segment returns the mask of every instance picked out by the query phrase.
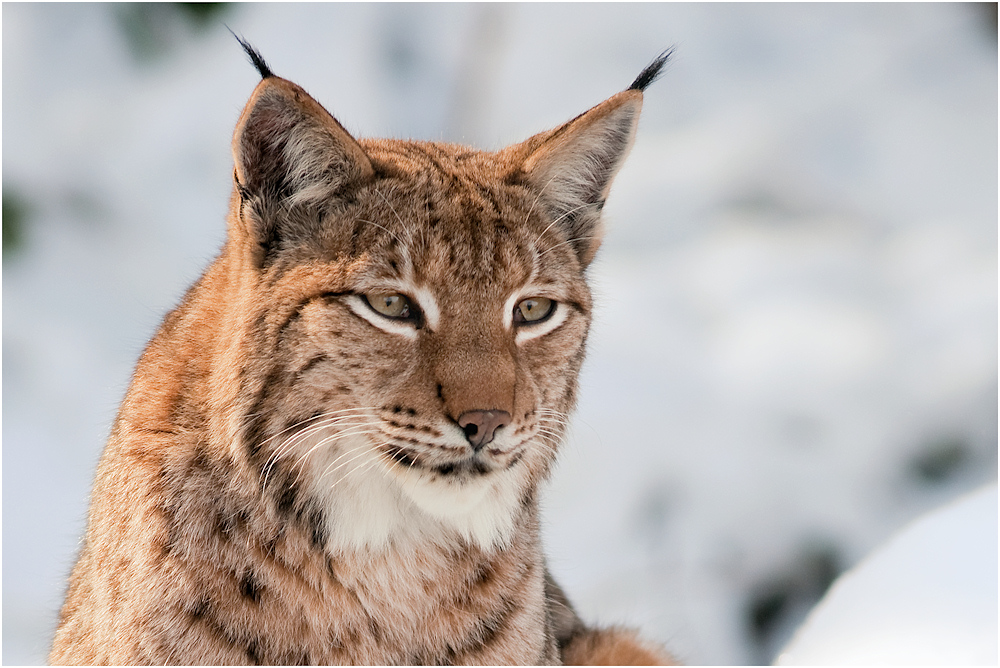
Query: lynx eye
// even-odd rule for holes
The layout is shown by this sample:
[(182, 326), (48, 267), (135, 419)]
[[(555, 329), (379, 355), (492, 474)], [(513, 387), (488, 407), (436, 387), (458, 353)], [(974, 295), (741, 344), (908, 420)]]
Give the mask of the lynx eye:
[(385, 294), (372, 294), (364, 295), (365, 299), (370, 307), (378, 313), (388, 318), (405, 320), (414, 318), (417, 312), (416, 308), (411, 304), (409, 299), (403, 295), (396, 293), (387, 293)]
[(536, 323), (544, 320), (551, 316), (555, 309), (556, 303), (551, 299), (540, 297), (535, 297), (522, 300), (515, 306), (513, 314), (513, 321), (516, 323)]

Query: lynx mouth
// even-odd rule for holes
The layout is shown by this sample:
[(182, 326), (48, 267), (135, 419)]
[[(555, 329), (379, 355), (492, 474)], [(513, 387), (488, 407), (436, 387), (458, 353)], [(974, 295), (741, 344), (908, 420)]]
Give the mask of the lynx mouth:
[(470, 456), (440, 464), (426, 462), (425, 456), (411, 449), (398, 446), (383, 446), (382, 451), (394, 461), (407, 469), (412, 469), (436, 473), (441, 476), (455, 479), (470, 478), (482, 476), (513, 467), (521, 458), (524, 453), (518, 452), (506, 464), (492, 463), (488, 460), (491, 458), (482, 451), (474, 453)]
[(494, 469), (486, 464), (478, 453), (467, 459), (438, 466), (433, 469), (442, 476), (481, 475), (491, 473)]

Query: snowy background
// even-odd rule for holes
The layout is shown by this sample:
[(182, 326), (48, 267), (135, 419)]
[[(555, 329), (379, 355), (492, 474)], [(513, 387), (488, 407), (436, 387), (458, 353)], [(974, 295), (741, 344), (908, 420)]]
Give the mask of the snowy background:
[(665, 77), (648, 90), (638, 140), (606, 207), (608, 237), (592, 273), (598, 308), (573, 431), (544, 502), (549, 564), (587, 619), (638, 625), (692, 663), (769, 663), (832, 579), (913, 517), (997, 476), (997, 7), (949, 4), (327, 5), (156, 6), (3, 4), (3, 663), (42, 663), (83, 527), (93, 470), (135, 361), (162, 317), (220, 248), (231, 181), (230, 137), (234, 123), (258, 77), (222, 23), (256, 43), (277, 74), (298, 81), (357, 135), (440, 139), (496, 148), (557, 125), (622, 89), (663, 47), (677, 45)]

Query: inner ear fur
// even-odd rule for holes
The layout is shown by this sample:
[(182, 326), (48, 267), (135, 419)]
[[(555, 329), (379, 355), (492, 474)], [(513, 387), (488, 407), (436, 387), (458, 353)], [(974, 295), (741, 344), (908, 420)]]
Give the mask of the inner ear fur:
[(296, 233), (287, 227), (300, 217), (292, 213), (304, 208), (319, 210), (331, 204), (345, 188), (374, 176), (371, 161), (357, 142), (326, 109), (294, 83), (274, 76), (261, 80), (245, 107), (237, 124), (233, 140), (236, 186), (241, 202), (241, 218), (250, 218), (248, 232), (266, 251), (279, 243), (282, 235)]
[(515, 172), (518, 178), (525, 180), (541, 193), (541, 200), (547, 204), (551, 216), (562, 227), (585, 267), (591, 262), (599, 246), (604, 232), (600, 214), (614, 178), (620, 169), (633, 144), (642, 104), (641, 90), (630, 89), (619, 93), (556, 129), (541, 133), (509, 149), (511, 158), (517, 165)]

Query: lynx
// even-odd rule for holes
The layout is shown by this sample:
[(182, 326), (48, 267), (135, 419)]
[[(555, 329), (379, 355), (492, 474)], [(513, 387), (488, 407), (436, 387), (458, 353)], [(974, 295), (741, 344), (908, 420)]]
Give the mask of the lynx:
[(659, 74), (670, 53), (665, 51), (624, 91), (557, 128), (493, 153), (436, 142), (354, 138), (302, 88), (273, 74), (256, 49), (240, 41), (262, 78), (238, 120), (232, 144), (235, 164), (226, 243), (217, 258), (172, 312), (142, 354), (98, 467), (82, 550), (72, 573), (50, 656), (52, 663), (115, 664), (466, 664), (653, 663), (670, 661), (665, 651), (626, 630), (585, 627), (547, 570), (540, 544), (537, 494), (553, 463), (573, 408), (592, 308), (585, 273), (601, 243), (601, 208), (635, 136), (644, 90)]

